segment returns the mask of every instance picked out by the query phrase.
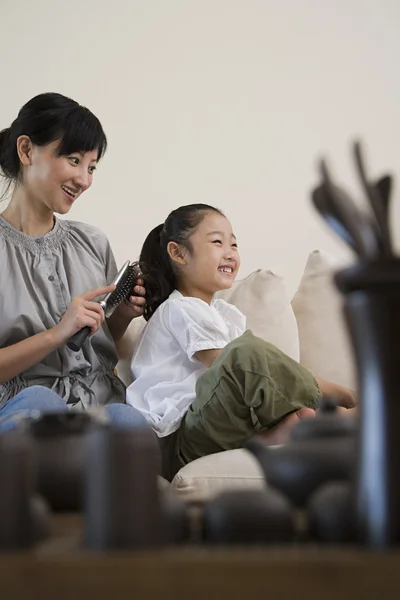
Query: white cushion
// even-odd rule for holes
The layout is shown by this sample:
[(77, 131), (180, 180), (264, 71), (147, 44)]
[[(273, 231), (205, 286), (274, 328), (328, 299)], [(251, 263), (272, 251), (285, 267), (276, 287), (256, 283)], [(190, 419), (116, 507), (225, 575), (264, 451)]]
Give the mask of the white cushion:
[(292, 306), (297, 319), (300, 344), (300, 362), (316, 376), (354, 389), (355, 383), (355, 371), (353, 357), (342, 310), (342, 298), (332, 279), (333, 272), (340, 266), (335, 258), (324, 252), (317, 250), (309, 255), (304, 273), (297, 291), (292, 301)]
[(297, 362), (300, 356), (298, 331), (296, 319), (287, 294), (283, 277), (273, 270), (259, 270), (252, 273), (244, 279), (235, 281), (231, 289), (216, 293), (216, 297), (221, 298), (234, 305), (247, 317), (247, 327), (257, 336), (273, 344)]
[(243, 449), (236, 449), (222, 452), (202, 457), (184, 466), (175, 476), (171, 483), (171, 487), (180, 499), (186, 502), (195, 503), (204, 503), (220, 492), (233, 489), (261, 489), (267, 486), (258, 462), (251, 453)]

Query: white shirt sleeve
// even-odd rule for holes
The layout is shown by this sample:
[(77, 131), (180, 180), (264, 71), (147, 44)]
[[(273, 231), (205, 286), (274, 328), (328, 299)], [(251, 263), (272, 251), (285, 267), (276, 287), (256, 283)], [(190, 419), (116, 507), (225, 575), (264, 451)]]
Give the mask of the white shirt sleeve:
[(231, 341), (228, 327), (221, 315), (211, 306), (198, 298), (185, 297), (172, 299), (165, 303), (163, 315), (164, 324), (177, 341), (190, 360), (196, 360), (194, 357), (195, 353), (202, 350), (217, 349), (222, 349)]

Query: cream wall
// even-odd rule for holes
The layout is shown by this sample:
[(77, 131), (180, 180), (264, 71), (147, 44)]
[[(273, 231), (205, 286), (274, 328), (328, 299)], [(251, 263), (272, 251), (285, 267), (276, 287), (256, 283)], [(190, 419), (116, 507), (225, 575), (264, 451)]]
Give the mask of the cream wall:
[[(119, 263), (136, 258), (147, 231), (165, 218), (168, 212), (182, 203), (207, 202), (222, 208), (232, 220), (242, 250), (242, 276), (259, 267), (279, 265), (287, 276), (290, 290), (294, 291), (308, 253), (317, 246), (344, 258), (347, 254), (310, 207), (309, 191), (315, 180), (315, 162), (320, 152), (329, 152), (336, 172), (350, 186), (355, 185), (349, 159), (349, 141), (359, 134), (368, 144), (368, 155), (375, 174), (386, 168), (399, 172), (400, 129), (399, 110), (400, 3), (396, 0), (238, 0), (131, 0), (62, 2), (58, 0), (0, 0), (0, 127), (8, 126), (23, 102), (43, 91), (59, 91), (85, 104), (100, 117), (109, 138), (109, 150), (96, 175), (96, 182), (71, 211), (71, 218), (92, 222), (108, 233)], [(393, 217), (400, 230), (400, 202), (396, 202)]]

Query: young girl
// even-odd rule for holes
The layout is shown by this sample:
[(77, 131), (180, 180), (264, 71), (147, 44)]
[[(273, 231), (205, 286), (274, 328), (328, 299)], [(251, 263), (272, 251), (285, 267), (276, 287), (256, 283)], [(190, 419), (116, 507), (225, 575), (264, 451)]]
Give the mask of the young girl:
[[(90, 111), (73, 100), (59, 94), (50, 93), (37, 96), (23, 106), (14, 122), (0, 132), (0, 172), (12, 193), (10, 202), (0, 216), (0, 428), (19, 413), (35, 409), (41, 411), (65, 411), (72, 407), (79, 410), (104, 405), (114, 421), (133, 424), (146, 422), (140, 414), (125, 405), (125, 386), (114, 373), (117, 357), (115, 343), (122, 335), (133, 317), (142, 314), (144, 288), (137, 286), (129, 304), (123, 303), (106, 323), (100, 305), (92, 300), (113, 289), (107, 285), (115, 278), (117, 268), (108, 240), (102, 232), (87, 224), (58, 219), (54, 213), (65, 215), (91, 185), (96, 167), (106, 150), (107, 140), (100, 122)], [(78, 353), (69, 350), (65, 342), (84, 326), (90, 326), (92, 334)]]
[(354, 400), (349, 390), (315, 379), (309, 371), (274, 347), (246, 330), (245, 317), (237, 308), (220, 299), (213, 300), (215, 292), (231, 287), (240, 266), (240, 259), (236, 239), (229, 221), (220, 211), (208, 205), (196, 204), (181, 207), (171, 213), (165, 222), (150, 232), (143, 246), (140, 258), (147, 292), (147, 305), (144, 312), (147, 322), (132, 360), (133, 382), (127, 392), (127, 402), (142, 412), (161, 440), (164, 456), (164, 474), (170, 478), (183, 465), (202, 456), (224, 450), (238, 448), (250, 437), (257, 433), (269, 431), (271, 444), (284, 442), (291, 427), (301, 418), (314, 415), (322, 392), (336, 396), (340, 405), (348, 407), (353, 406)]

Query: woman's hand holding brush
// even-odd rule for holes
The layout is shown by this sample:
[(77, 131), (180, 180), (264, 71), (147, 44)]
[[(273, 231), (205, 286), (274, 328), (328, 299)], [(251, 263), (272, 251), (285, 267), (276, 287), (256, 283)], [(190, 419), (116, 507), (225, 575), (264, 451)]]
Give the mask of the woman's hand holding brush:
[(80, 330), (85, 327), (90, 327), (90, 335), (95, 334), (100, 328), (105, 317), (102, 306), (98, 302), (94, 302), (94, 299), (107, 294), (111, 292), (115, 289), (115, 285), (108, 286), (94, 289), (74, 298), (68, 308), (61, 320), (53, 329), (60, 341), (60, 345), (64, 343)]

